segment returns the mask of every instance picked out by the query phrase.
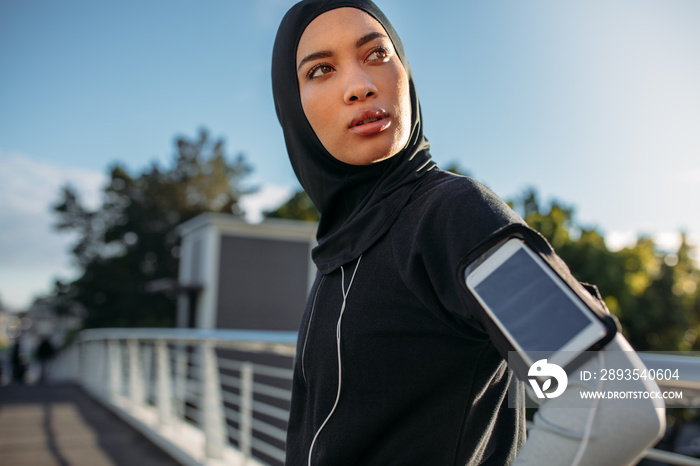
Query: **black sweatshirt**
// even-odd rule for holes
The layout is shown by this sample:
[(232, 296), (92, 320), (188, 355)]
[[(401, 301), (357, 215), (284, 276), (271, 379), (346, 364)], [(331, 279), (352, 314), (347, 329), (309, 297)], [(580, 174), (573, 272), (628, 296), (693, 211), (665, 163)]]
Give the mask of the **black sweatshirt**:
[[(292, 403), (287, 440), (287, 466), (309, 465), (309, 452), (314, 438), (331, 411), (338, 393), (338, 356), (336, 348), (336, 333), (345, 290), (347, 298), (340, 328), (342, 380), (338, 404), (314, 443), (310, 464), (316, 466), (369, 465), (510, 465), (525, 439), (524, 392), (479, 322), (486, 318), (482, 311), (471, 307), (462, 294), (457, 271), (459, 263), (475, 245), (502, 226), (522, 220), (491, 191), (471, 179), (434, 169), (424, 177), (389, 230), (359, 258), (328, 274), (319, 274), (313, 287), (301, 323), (294, 374)], [(516, 408), (508, 408), (508, 388), (516, 391)], [(357, 270), (349, 291), (350, 279)]]

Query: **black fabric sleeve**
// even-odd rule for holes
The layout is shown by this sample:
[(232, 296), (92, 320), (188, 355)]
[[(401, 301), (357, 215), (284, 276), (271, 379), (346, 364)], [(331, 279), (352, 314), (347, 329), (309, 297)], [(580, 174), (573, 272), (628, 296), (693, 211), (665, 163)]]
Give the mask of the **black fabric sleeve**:
[(466, 177), (449, 176), (439, 184), (421, 192), (406, 208), (393, 229), (394, 254), (404, 283), (426, 307), (433, 309), (437, 306), (450, 313), (481, 328), (485, 317), (481, 309), (466, 301), (461, 287), (457, 282), (456, 272), (460, 264), (473, 248), (494, 232), (510, 224), (525, 224), (522, 219), (490, 190), (479, 183)]
[(440, 306), (448, 313), (486, 332), (490, 340), (505, 359), (513, 347), (467, 289), (464, 278), (464, 271), (467, 266), (490, 248), (509, 237), (516, 236), (524, 240), (588, 305), (608, 329), (609, 338), (601, 342), (600, 347), (615, 335), (617, 325), (594, 287), (588, 291), (577, 282), (566, 265), (555, 253), (544, 237), (528, 227), (520, 217), (492, 192), (480, 184), (468, 179), (456, 179), (437, 190), (433, 190), (411, 206), (415, 211), (415, 220), (412, 231), (408, 225), (401, 225), (402, 239), (396, 242), (404, 254), (396, 254), (403, 280), (422, 302), (428, 306)]

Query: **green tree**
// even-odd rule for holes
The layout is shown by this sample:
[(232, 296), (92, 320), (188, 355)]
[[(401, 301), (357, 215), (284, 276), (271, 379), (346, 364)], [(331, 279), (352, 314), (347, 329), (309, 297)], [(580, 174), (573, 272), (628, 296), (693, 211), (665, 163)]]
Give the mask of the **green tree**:
[(173, 279), (178, 276), (179, 238), (175, 231), (177, 225), (203, 212), (227, 212), (242, 216), (239, 199), (250, 191), (243, 188), (243, 180), (252, 170), (242, 155), (238, 155), (230, 163), (226, 157), (223, 140), (212, 140), (203, 129), (195, 140), (179, 137), (175, 139), (176, 151), (172, 168), (164, 168), (155, 163), (138, 175), (132, 175), (119, 163), (110, 170), (109, 182), (105, 188), (102, 205), (93, 211), (85, 207), (72, 187), (66, 185), (53, 209), (58, 216), (57, 229), (77, 233), (78, 238), (72, 249), (73, 256), (84, 273), (75, 281), (55, 284), (55, 301), (65, 306), (79, 304), (86, 312), (85, 326), (90, 327), (140, 326), (174, 326), (175, 294), (150, 294), (145, 287), (148, 282), (159, 279)]
[(273, 211), (268, 211), (264, 214), (266, 218), (274, 218), (293, 219), (307, 221), (320, 221), (320, 213), (304, 190), (300, 189), (293, 194), (286, 202)]

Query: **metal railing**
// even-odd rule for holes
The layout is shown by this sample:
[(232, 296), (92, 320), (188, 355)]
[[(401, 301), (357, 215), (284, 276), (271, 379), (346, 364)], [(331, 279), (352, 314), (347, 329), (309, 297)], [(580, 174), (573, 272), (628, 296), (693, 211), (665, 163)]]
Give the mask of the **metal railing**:
[[(184, 465), (280, 465), (284, 463), (284, 447), (291, 392), (292, 365), (296, 340), (296, 332), (175, 329), (98, 329), (82, 331), (74, 344), (62, 352), (51, 364), (48, 375), (52, 381), (77, 381), (93, 396), (115, 412)], [(700, 358), (651, 354), (639, 354), (649, 368), (682, 367), (683, 379), (666, 388), (683, 388), (685, 393), (700, 397)], [(699, 459), (659, 450), (650, 450), (645, 457), (671, 465), (700, 466)]]
[(296, 332), (275, 332), (175, 329), (96, 329), (81, 332), (75, 344), (61, 353), (51, 365), (49, 376), (53, 381), (67, 380), (78, 381), (87, 392), (114, 411), (184, 465), (250, 465), (283, 464), (286, 427), (291, 390), (292, 367), (296, 338)]

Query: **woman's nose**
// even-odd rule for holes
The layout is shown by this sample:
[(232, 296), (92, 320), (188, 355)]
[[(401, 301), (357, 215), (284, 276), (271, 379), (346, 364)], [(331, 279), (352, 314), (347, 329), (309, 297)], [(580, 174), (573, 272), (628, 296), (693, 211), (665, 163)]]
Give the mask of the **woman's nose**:
[(363, 70), (360, 69), (354, 70), (349, 74), (344, 97), (345, 104), (357, 101), (363, 101), (377, 94), (377, 89), (370, 77)]

